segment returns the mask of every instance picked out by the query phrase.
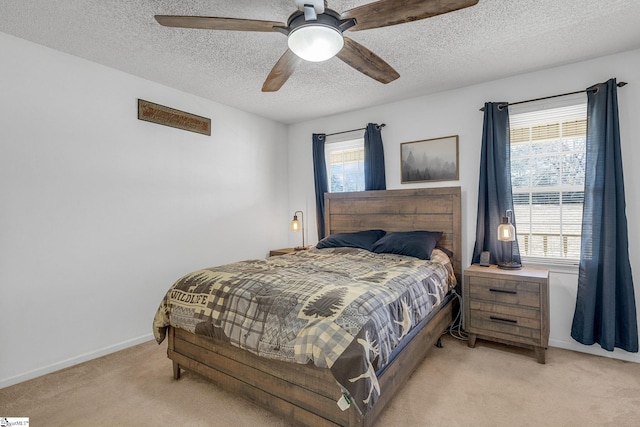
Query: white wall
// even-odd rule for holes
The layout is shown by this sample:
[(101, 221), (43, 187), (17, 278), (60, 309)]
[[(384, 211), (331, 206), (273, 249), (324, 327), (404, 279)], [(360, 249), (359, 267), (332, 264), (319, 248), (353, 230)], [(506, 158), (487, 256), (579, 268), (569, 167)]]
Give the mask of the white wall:
[[(640, 67), (640, 49), (558, 68), (549, 69), (390, 104), (376, 106), (363, 110), (296, 124), (289, 127), (289, 173), (295, 180), (290, 180), (290, 209), (308, 205), (309, 241), (316, 242), (313, 174), (311, 144), (311, 133), (329, 133), (363, 127), (369, 122), (388, 124), (382, 132), (385, 149), (387, 188), (392, 189), (426, 186), (460, 185), (462, 190), (463, 218), (463, 265), (469, 265), (475, 239), (475, 230), (482, 122), (482, 113), (478, 110), (488, 101), (504, 101), (513, 102), (584, 89), (591, 85), (615, 77), (630, 84), (618, 91), (627, 206), (627, 215), (629, 221), (631, 269), (636, 273), (635, 287), (636, 300), (640, 302), (640, 245), (638, 241), (639, 231), (640, 196), (636, 189), (640, 186), (640, 172), (636, 166), (640, 160), (640, 122), (637, 117), (640, 112), (640, 82), (637, 71)], [(400, 183), (400, 143), (440, 137), (459, 134), (460, 161), (460, 180), (456, 181), (428, 185)], [(640, 362), (640, 356), (619, 350), (610, 353), (603, 350), (597, 345), (588, 347), (575, 342), (569, 335), (574, 310), (577, 285), (577, 270), (554, 269), (551, 274), (551, 326), (550, 345)]]
[[(1, 76), (0, 83), (0, 332), (0, 388), (150, 339), (151, 327), (156, 308), (167, 289), (181, 275), (200, 268), (248, 258), (266, 256), (270, 248), (286, 246), (288, 217), (286, 126), (0, 33)], [(137, 97), (212, 118), (212, 133), (210, 137), (137, 120)]]

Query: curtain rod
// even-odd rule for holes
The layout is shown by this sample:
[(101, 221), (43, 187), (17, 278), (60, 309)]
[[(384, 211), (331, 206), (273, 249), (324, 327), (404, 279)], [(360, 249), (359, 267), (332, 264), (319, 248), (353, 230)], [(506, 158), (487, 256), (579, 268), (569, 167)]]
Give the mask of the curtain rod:
[[(502, 108), (506, 106), (514, 105), (532, 102), (549, 99), (577, 94), (586, 92), (589, 90), (587, 89), (583, 90), (566, 93), (539, 98), (522, 101), (512, 103), (500, 104), (499, 103), (498, 108)], [(628, 84), (625, 82), (619, 82), (616, 87), (622, 87)], [(479, 110), (484, 112), (484, 106)]]
[[(356, 131), (365, 130), (367, 129), (365, 128), (357, 128), (359, 129), (354, 129), (345, 131), (328, 134), (325, 135), (326, 137), (331, 136), (347, 133)], [(387, 126), (385, 125), (387, 124), (383, 123), (379, 125), (376, 125), (380, 128)]]

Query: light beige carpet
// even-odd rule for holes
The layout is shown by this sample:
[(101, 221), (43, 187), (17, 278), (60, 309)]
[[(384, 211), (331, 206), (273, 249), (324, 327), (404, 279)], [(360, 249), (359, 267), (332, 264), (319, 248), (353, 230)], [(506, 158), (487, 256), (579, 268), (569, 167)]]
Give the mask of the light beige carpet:
[[(475, 349), (469, 349), (465, 343), (447, 336), (443, 338), (444, 349), (433, 348), (425, 360), (379, 419), (379, 426), (640, 426), (640, 365), (633, 363), (583, 354), (552, 348), (547, 351), (547, 365), (539, 365), (531, 351), (479, 341)], [(171, 363), (166, 357), (166, 344), (159, 346), (153, 341), (93, 361), (0, 390), (0, 416), (30, 417), (30, 426), (230, 426), (238, 427), (288, 426), (287, 421), (242, 399), (220, 390), (213, 383), (186, 371), (181, 380), (173, 381)]]

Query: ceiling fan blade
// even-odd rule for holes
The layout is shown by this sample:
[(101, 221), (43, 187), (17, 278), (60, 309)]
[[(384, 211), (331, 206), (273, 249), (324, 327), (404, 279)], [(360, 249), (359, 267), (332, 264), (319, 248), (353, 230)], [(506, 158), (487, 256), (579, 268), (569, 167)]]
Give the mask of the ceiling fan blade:
[(341, 20), (354, 18), (357, 24), (350, 30), (355, 31), (389, 26), (423, 19), (465, 8), (478, 4), (478, 0), (404, 0), (400, 1), (394, 0), (382, 0), (371, 3), (345, 11), (341, 15)]
[(303, 60), (296, 55), (288, 48), (272, 69), (265, 81), (262, 88), (262, 92), (273, 92), (278, 91), (293, 73), (297, 65)]
[(383, 60), (371, 51), (362, 45), (349, 38), (344, 37), (344, 47), (337, 55), (338, 58), (355, 69), (368, 76), (384, 84), (390, 83), (400, 77), (399, 73)]
[(275, 31), (273, 27), (282, 26), (286, 25), (280, 22), (230, 18), (216, 17), (183, 16), (167, 15), (155, 15), (156, 21), (163, 26), (174, 27), (219, 30), (244, 31), (270, 32)]

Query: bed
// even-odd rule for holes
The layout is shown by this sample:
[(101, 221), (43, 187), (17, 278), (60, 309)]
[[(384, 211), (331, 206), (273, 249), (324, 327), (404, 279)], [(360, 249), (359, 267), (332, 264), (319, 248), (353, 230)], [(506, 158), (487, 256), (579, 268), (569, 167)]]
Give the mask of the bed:
[[(437, 231), (433, 259), (445, 257), (444, 267), (408, 256), (386, 253), (378, 254), (356, 247), (332, 247), (310, 250), (265, 260), (252, 260), (192, 273), (180, 279), (167, 293), (154, 319), (154, 332), (158, 341), (168, 339), (168, 356), (173, 362), (173, 376), (179, 379), (183, 368), (204, 376), (225, 388), (286, 417), (297, 425), (320, 426), (371, 426), (452, 321), (456, 299), (451, 296), (447, 283), (439, 284), (437, 277), (454, 283), (461, 273), (461, 230), (460, 187), (379, 191), (325, 194), (325, 229), (330, 236), (368, 235), (374, 230), (384, 230), (386, 236), (399, 236), (418, 230)], [(343, 320), (343, 312), (363, 310), (353, 308), (356, 300), (379, 301), (368, 297), (370, 292), (377, 292), (395, 303), (391, 320), (368, 318)], [(292, 297), (275, 286), (264, 286), (275, 276), (285, 276), (287, 281), (308, 290), (311, 272), (321, 272), (328, 282), (318, 291), (310, 290), (308, 295)], [(212, 321), (225, 299), (233, 306), (223, 310), (227, 319), (233, 313), (243, 311), (251, 314), (247, 319), (220, 324)], [(424, 291), (411, 289), (405, 268), (422, 276)], [(236, 282), (248, 287), (243, 297), (229, 298), (227, 285)], [(305, 326), (294, 333), (287, 330), (300, 320), (324, 328), (318, 333)], [(265, 326), (269, 317), (280, 317), (280, 329)], [(344, 325), (354, 334), (347, 340), (334, 324)], [(406, 290), (402, 298), (388, 296), (397, 285)], [(430, 307), (424, 310), (406, 296), (427, 302)], [(211, 275), (222, 285), (211, 292)], [(356, 262), (371, 263), (359, 272)], [(341, 305), (326, 295), (340, 296)], [(384, 334), (391, 336), (391, 345), (382, 339)], [(194, 309), (180, 311), (181, 303)], [(376, 284), (365, 288), (361, 280)], [(205, 301), (204, 293), (217, 295)], [(434, 273), (425, 272), (428, 264), (434, 269)], [(409, 317), (410, 325), (402, 323)], [(191, 292), (199, 288), (203, 293)]]

